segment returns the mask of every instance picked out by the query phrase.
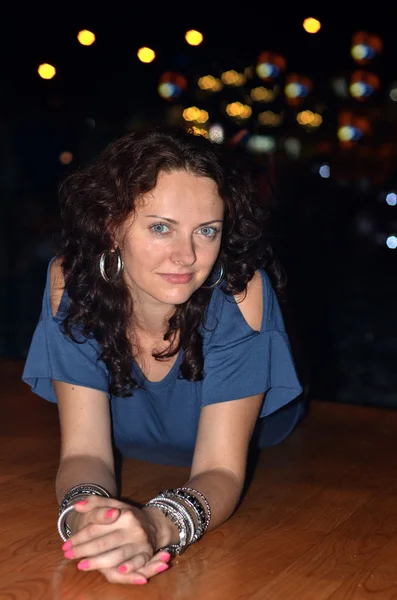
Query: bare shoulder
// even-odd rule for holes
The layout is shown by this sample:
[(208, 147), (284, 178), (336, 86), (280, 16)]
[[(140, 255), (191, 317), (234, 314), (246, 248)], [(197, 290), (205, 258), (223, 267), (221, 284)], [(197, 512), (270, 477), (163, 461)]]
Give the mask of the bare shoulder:
[(263, 288), (262, 277), (260, 271), (256, 271), (252, 279), (248, 283), (246, 292), (236, 295), (235, 298), (240, 310), (249, 326), (256, 331), (260, 331), (262, 322), (263, 312)]
[(64, 288), (64, 278), (61, 264), (61, 259), (56, 258), (51, 265), (50, 272), (50, 290), (51, 304), (52, 314), (55, 316), (57, 312), (63, 292)]

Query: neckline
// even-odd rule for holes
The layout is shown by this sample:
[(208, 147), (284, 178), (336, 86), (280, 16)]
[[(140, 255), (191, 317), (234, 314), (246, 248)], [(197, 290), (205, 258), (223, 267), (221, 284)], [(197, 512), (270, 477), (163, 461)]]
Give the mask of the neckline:
[(148, 389), (160, 389), (167, 386), (173, 380), (174, 380), (179, 370), (182, 360), (183, 352), (181, 348), (178, 353), (177, 357), (173, 365), (164, 378), (159, 381), (154, 382), (147, 379), (143, 372), (138, 364), (134, 360), (133, 368), (138, 375), (140, 380), (144, 383), (144, 387)]

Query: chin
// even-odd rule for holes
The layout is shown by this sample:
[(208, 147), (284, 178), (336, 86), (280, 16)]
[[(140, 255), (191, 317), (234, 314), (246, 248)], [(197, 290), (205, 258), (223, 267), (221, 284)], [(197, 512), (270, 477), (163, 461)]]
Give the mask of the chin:
[(195, 292), (196, 288), (185, 286), (184, 285), (185, 289), (182, 288), (164, 291), (163, 293), (157, 294), (157, 299), (161, 302), (172, 305), (176, 305), (185, 303), (191, 296)]

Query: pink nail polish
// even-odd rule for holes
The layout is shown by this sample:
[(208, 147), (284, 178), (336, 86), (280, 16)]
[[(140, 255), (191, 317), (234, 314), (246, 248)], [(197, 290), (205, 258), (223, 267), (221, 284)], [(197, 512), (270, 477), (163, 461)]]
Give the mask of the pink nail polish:
[(117, 571), (121, 573), (125, 573), (127, 571), (127, 567), (124, 565), (120, 565), (117, 569)]
[(160, 554), (160, 560), (164, 562), (168, 562), (172, 556), (167, 552)]
[(83, 560), (85, 561), (80, 561), (77, 566), (79, 570), (85, 570), (89, 568), (90, 566), (90, 564), (88, 560)]
[(169, 567), (169, 565), (167, 564), (161, 564), (163, 565), (159, 565), (156, 569), (155, 572), (158, 573), (162, 572), (168, 569)]
[(110, 519), (113, 515), (115, 511), (115, 510), (116, 509), (113, 508), (109, 509), (106, 513), (106, 518), (109, 518)]
[(62, 550), (65, 551), (70, 549), (72, 545), (73, 544), (69, 541), (66, 541), (62, 547)]
[(68, 559), (73, 559), (75, 558), (75, 554), (74, 554), (73, 550), (69, 550), (64, 552), (64, 557)]
[(147, 580), (143, 579), (135, 579), (135, 583), (138, 584), (146, 584), (147, 582)]
[(76, 504), (74, 505), (83, 505), (87, 504), (88, 501), (86, 500), (82, 500), (74, 503)]

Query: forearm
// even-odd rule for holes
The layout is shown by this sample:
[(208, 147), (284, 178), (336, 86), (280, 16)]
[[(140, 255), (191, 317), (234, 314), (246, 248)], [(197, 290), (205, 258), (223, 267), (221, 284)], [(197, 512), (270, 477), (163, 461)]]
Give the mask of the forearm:
[(59, 505), (60, 504), (66, 492), (76, 485), (83, 483), (91, 483), (100, 485), (106, 489), (113, 498), (117, 493), (117, 488), (115, 479), (114, 470), (105, 464), (101, 459), (85, 455), (76, 455), (62, 460), (57, 473), (56, 482), (56, 494)]
[[(117, 489), (114, 470), (104, 463), (101, 459), (85, 455), (77, 455), (75, 456), (66, 458), (61, 461), (57, 474), (56, 481), (56, 496), (59, 504), (61, 503), (64, 496), (72, 487), (84, 483), (91, 483), (100, 485), (106, 489), (112, 497), (116, 497)], [(72, 512), (67, 519), (69, 526), (73, 529), (75, 511)]]
[[(243, 485), (233, 473), (225, 469), (215, 469), (203, 472), (191, 478), (185, 483), (183, 487), (189, 487), (195, 489), (205, 496), (208, 501), (211, 508), (211, 520), (207, 531), (212, 530), (227, 520), (233, 513), (239, 501), (241, 494)], [(179, 541), (179, 533), (176, 526), (156, 508), (147, 508), (153, 516), (156, 523), (158, 548), (169, 544), (177, 544)]]

